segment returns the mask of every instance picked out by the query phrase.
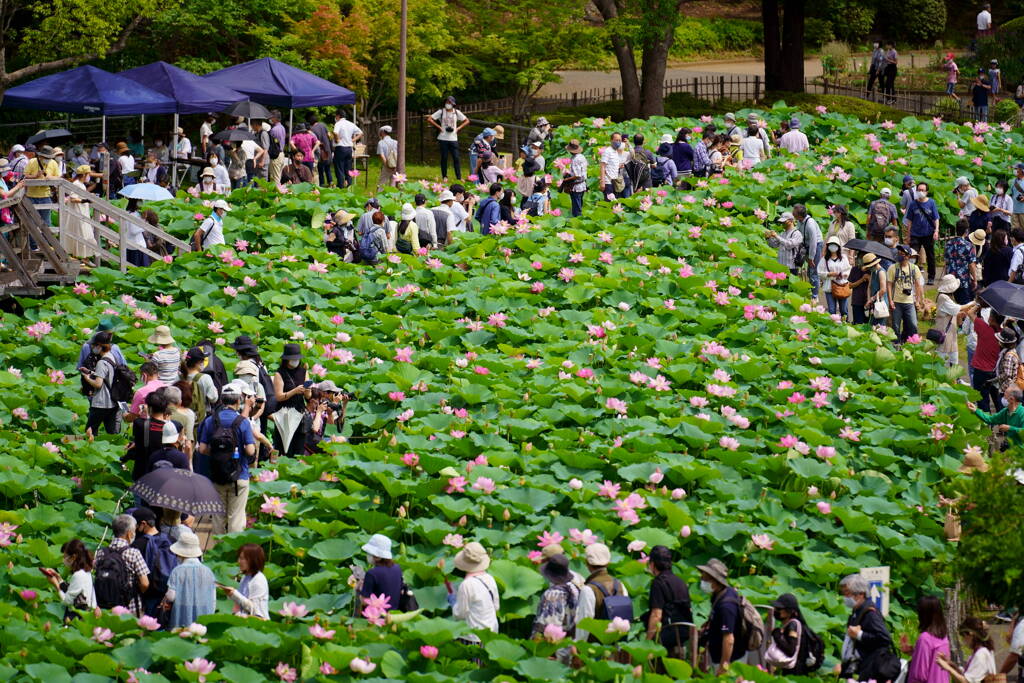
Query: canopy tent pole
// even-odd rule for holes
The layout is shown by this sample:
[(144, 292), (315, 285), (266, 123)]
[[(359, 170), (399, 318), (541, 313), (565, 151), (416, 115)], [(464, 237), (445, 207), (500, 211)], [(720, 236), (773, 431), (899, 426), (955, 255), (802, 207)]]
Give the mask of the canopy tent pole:
[(293, 116), (294, 110), (290, 108), (289, 111), (289, 119), (288, 134), (289, 142), (293, 133)]
[(174, 130), (172, 138), (171, 158), (172, 160), (172, 185), (177, 188), (177, 174), (178, 170), (177, 149), (178, 137), (179, 115), (176, 111), (174, 115)]
[(141, 138), (139, 142), (145, 147), (144, 143), (145, 133), (145, 116), (143, 113), (140, 117), (140, 138)]
[(105, 142), (107, 137), (106, 132), (106, 118), (105, 114), (102, 115), (101, 134), (101, 141)]

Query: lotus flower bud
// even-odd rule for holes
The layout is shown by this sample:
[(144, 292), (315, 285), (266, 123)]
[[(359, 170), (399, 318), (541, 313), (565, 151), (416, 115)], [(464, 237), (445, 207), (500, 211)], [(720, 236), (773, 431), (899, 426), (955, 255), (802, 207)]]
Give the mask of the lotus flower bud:
[(402, 504), (398, 509), (397, 513), (398, 513), (399, 518), (405, 518), (407, 514), (406, 507)]
[(459, 527), (465, 527), (467, 523), (467, 517), (468, 516), (465, 515), (461, 516), (457, 523), (458, 528)]
[(508, 521), (510, 518), (510, 512), (508, 508), (505, 508), (502, 514), (503, 520)]

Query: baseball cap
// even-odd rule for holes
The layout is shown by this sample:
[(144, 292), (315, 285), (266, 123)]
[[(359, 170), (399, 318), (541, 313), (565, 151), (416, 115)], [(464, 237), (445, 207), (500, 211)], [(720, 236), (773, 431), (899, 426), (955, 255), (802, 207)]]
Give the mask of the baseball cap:
[(890, 188), (886, 187), (882, 187), (879, 193), (883, 196), (890, 196), (892, 192)]

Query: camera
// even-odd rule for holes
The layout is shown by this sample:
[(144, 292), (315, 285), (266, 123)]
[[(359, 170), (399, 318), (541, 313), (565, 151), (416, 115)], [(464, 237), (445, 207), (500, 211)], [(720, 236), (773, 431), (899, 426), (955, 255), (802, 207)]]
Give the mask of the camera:
[(326, 404), (332, 411), (336, 412), (340, 412), (343, 408), (342, 404), (338, 403), (328, 403)]
[(261, 398), (256, 398), (255, 400), (255, 404), (258, 405), (262, 405), (265, 403), (265, 399)]
[(911, 296), (912, 294), (912, 290), (908, 288), (904, 288), (901, 293), (905, 296)]
[(450, 126), (446, 126), (445, 128), (445, 132), (450, 133), (454, 132), (454, 128)]

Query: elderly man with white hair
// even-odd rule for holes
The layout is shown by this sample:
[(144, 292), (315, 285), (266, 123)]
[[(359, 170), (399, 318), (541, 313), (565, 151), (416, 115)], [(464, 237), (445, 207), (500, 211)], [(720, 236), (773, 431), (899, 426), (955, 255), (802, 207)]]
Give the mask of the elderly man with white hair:
[(842, 648), (841, 665), (841, 675), (846, 678), (856, 677), (860, 680), (877, 679), (875, 675), (880, 658), (891, 650), (892, 638), (886, 626), (881, 613), (868, 598), (870, 589), (868, 581), (859, 574), (852, 574), (845, 577), (840, 583), (840, 590), (846, 606), (852, 610), (849, 618)]
[(972, 199), (978, 196), (978, 191), (971, 184), (969, 180), (966, 176), (960, 176), (955, 181), (955, 186), (953, 191), (957, 196), (958, 204), (960, 208), (958, 218), (967, 218), (977, 209)]
[(119, 514), (112, 521), (113, 538), (108, 546), (97, 549), (94, 565), (95, 576), (94, 585), (98, 607), (106, 609), (119, 606), (129, 609), (137, 618), (143, 615), (141, 595), (149, 589), (149, 570), (140, 552), (131, 545), (135, 537), (137, 523), (134, 517), (128, 514)]

